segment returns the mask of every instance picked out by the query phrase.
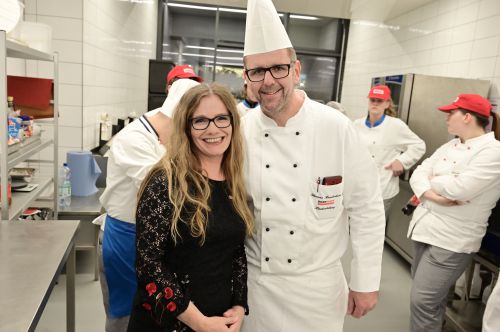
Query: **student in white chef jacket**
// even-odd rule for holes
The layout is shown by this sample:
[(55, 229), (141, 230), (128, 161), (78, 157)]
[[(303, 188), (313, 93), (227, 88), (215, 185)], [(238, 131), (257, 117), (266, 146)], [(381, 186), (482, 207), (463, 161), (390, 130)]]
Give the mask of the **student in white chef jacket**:
[(368, 95), (368, 113), (367, 117), (355, 120), (354, 125), (357, 129), (363, 142), (368, 148), (373, 159), (377, 165), (385, 212), (386, 220), (388, 215), (392, 201), (399, 191), (399, 175), (410, 168), (422, 157), (425, 152), (425, 142), (412, 132), (406, 124), (396, 117), (393, 108), (390, 89), (384, 85), (379, 85), (371, 88)]
[(237, 105), (237, 109), (240, 116), (241, 117), (245, 116), (248, 112), (258, 109), (259, 105), (252, 93), (252, 92), (248, 90), (248, 86), (246, 81), (245, 80), (244, 87), (244, 91), (243, 95), (244, 99), (239, 103)]
[(432, 332), (441, 330), (448, 291), (471, 262), (472, 254), (478, 251), (487, 227), (487, 220), (500, 195), (500, 142), (496, 140), (492, 132), (486, 133), (485, 129), (488, 124), (491, 106), (487, 99), (475, 94), (461, 94), (452, 104), (438, 108), (442, 111), (448, 113), (447, 122), (449, 133), (457, 137), (439, 148), (415, 170), (410, 180), (410, 184), (415, 194), (421, 202), (414, 212), (407, 235), (414, 241), (415, 251), (412, 266), (413, 283), (411, 293), (411, 332)]
[[(303, 91), (295, 90), (300, 78), (301, 66), (271, 1), (248, 0), (244, 64), (248, 87), (255, 95), (261, 106), (260, 110), (248, 114), (242, 119), (247, 146), (247, 187), (254, 206), (256, 234), (247, 240), (249, 316), (243, 321), (242, 332), (321, 332), (342, 331), (346, 312), (356, 317), (362, 317), (376, 305), (378, 295), (384, 234), (384, 212), (375, 166), (350, 121), (339, 112), (334, 112), (327, 106), (311, 100)], [(354, 250), (349, 287), (345, 279), (340, 260), (350, 241)]]
[(126, 331), (136, 287), (135, 256), (135, 213), (138, 190), (144, 178), (152, 166), (158, 162), (165, 152), (163, 145), (169, 136), (172, 114), (178, 102), (184, 93), (192, 87), (200, 84), (193, 80), (187, 79), (182, 79), (175, 82), (170, 89), (170, 93), (162, 107), (147, 113), (125, 127), (113, 139), (108, 157), (106, 188), (99, 200), (106, 211), (105, 228), (102, 236), (102, 257), (100, 254), (101, 285), (106, 313), (106, 332)]
[(497, 280), (496, 284), (489, 298), (484, 312), (482, 328), (482, 332), (496, 332), (500, 331), (500, 282)]

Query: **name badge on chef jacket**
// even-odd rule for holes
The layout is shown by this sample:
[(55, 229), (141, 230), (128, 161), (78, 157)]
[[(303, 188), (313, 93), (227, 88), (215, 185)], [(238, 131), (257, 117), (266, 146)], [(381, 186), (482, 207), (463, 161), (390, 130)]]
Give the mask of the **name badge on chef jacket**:
[(319, 176), (312, 187), (311, 198), (311, 202), (314, 215), (319, 219), (323, 219), (332, 218), (336, 216), (342, 204), (343, 194), (343, 187), (342, 176), (329, 176), (321, 178)]

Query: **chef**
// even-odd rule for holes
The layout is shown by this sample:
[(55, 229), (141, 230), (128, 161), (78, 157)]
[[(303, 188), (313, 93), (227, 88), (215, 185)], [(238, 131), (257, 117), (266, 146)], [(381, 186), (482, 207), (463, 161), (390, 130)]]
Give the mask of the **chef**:
[[(301, 65), (274, 7), (271, 0), (248, 0), (244, 56), (244, 77), (260, 105), (260, 110), (250, 112), (242, 119), (247, 146), (247, 187), (254, 206), (256, 234), (247, 240), (249, 316), (244, 320), (242, 332), (299, 332), (310, 331), (321, 332), (342, 331), (344, 318), (347, 313), (360, 318), (373, 308), (377, 302), (381, 271), (381, 263), (384, 235), (384, 213), (376, 167), (349, 120), (342, 114), (309, 99), (303, 91), (295, 90), (300, 78)], [(350, 282), (346, 282), (340, 260), (350, 242), (353, 249)]]
[(473, 254), (479, 250), (482, 239), (486, 231), (488, 218), (500, 195), (500, 142), (495, 139), (493, 132), (486, 133), (491, 110), (490, 102), (478, 94), (460, 94), (451, 104), (438, 108), (447, 114), (448, 133), (457, 137), (441, 146), (415, 170), (410, 180), (412, 190), (422, 203), (416, 208), (409, 226), (408, 235), (414, 242), (414, 254), (411, 271), (413, 280), (411, 292), (410, 323), (412, 332), (434, 332), (441, 331), (448, 293), (450, 288), (469, 265)]
[(147, 113), (128, 125), (113, 138), (108, 157), (106, 188), (99, 200), (107, 213), (105, 221), (104, 234), (102, 238), (101, 284), (106, 312), (106, 332), (126, 331), (136, 288), (135, 257), (135, 215), (137, 192), (142, 181), (152, 166), (158, 162), (165, 152), (164, 144), (169, 135), (171, 119), (174, 110), (182, 95), (192, 87), (198, 85), (196, 81), (188, 79), (180, 79), (173, 83), (169, 94), (162, 107)]

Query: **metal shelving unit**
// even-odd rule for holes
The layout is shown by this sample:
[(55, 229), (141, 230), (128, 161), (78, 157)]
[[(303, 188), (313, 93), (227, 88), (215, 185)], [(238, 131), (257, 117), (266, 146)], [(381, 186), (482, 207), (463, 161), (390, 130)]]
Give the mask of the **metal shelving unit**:
[[(58, 183), (58, 104), (59, 97), (58, 84), (58, 57), (57, 53), (51, 54), (45, 53), (11, 41), (6, 39), (6, 32), (0, 30), (0, 171), (1, 210), (1, 220), (13, 220), (18, 218), (20, 214), (36, 200), (44, 190), (52, 184), (54, 191), (53, 200), (54, 220), (58, 217), (57, 191)], [(8, 148), (7, 141), (8, 134), (7, 123), (7, 57), (29, 60), (47, 61), (54, 63), (54, 117), (52, 122), (54, 127), (52, 139), (39, 139), (21, 144), (13, 150), (12, 147)], [(31, 183), (35, 183), (39, 184), (37, 188), (30, 192), (12, 192), (12, 205), (9, 207), (7, 196), (8, 194), (8, 181), (7, 181), (9, 170), (18, 164), (28, 160), (33, 161), (30, 157), (52, 144), (54, 157), (53, 164), (53, 176), (44, 178), (34, 178)]]

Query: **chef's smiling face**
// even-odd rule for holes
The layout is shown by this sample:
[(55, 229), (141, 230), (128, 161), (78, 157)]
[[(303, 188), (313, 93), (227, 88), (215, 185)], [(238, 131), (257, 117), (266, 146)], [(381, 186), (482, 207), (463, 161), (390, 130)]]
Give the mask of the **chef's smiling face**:
[[(274, 76), (286, 76), (281, 78), (274, 78), (269, 70), (264, 72), (263, 80), (254, 82), (248, 77), (248, 73), (245, 71), (245, 78), (248, 84), (248, 88), (260, 104), (263, 111), (272, 118), (274, 113), (276, 114), (284, 110), (292, 98), (295, 86), (299, 83), (301, 66), (299, 61), (292, 61), (288, 49), (281, 49), (270, 52), (245, 56), (245, 67), (247, 71), (262, 68), (269, 68), (275, 66), (280, 66), (272, 69)], [(290, 63), (289, 73), (286, 75), (287, 67)]]
[(217, 95), (212, 94), (202, 98), (197, 108), (193, 114), (190, 121), (190, 131), (195, 153), (201, 161), (209, 159), (222, 159), (231, 142), (232, 132), (232, 123), (231, 116), (229, 112), (222, 101)]

